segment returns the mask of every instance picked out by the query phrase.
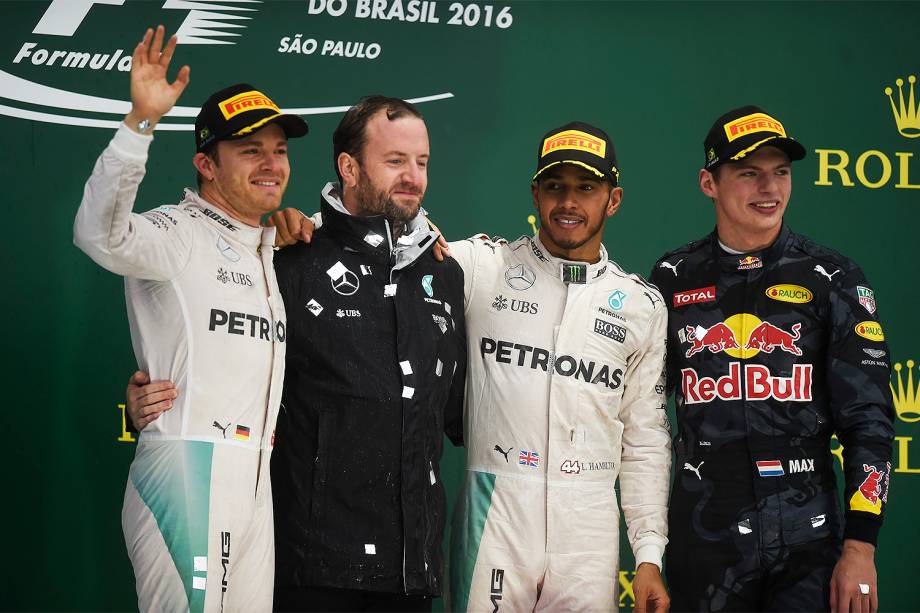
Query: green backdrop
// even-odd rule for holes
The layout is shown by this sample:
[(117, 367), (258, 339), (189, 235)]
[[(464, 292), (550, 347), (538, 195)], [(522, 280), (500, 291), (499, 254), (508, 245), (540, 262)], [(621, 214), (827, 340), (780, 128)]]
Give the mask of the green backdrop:
[[(174, 62), (192, 65), (192, 80), (170, 125), (157, 133), (137, 208), (177, 202), (183, 186), (194, 184), (190, 125), (196, 109), (209, 93), (232, 82), (248, 81), (265, 90), (283, 107), (308, 113), (312, 133), (290, 147), (294, 173), (285, 204), (313, 211), (323, 182), (332, 178), (331, 134), (343, 108), (368, 92), (419, 99), (431, 133), (432, 159), (426, 206), (449, 238), (458, 238), (480, 231), (512, 237), (531, 231), (529, 185), (538, 139), (547, 129), (577, 118), (605, 127), (616, 142), (626, 196), (621, 211), (608, 225), (604, 239), (612, 257), (629, 270), (645, 273), (660, 253), (706, 233), (713, 227), (712, 204), (698, 192), (696, 175), (703, 161), (701, 140), (714, 118), (729, 108), (754, 102), (779, 117), (810, 154), (795, 166), (794, 192), (787, 218), (794, 229), (841, 250), (861, 264), (874, 285), (897, 373), (893, 379), (899, 417), (889, 512), (877, 551), (881, 602), (884, 610), (920, 610), (914, 577), (920, 545), (914, 513), (920, 494), (920, 403), (917, 398), (920, 339), (915, 314), (918, 299), (916, 247), (920, 230), (920, 121), (909, 77), (920, 72), (917, 38), (920, 3), (448, 2), (371, 1), (119, 0), (0, 1), (0, 154), (9, 237), (3, 240), (5, 348), (4, 389), (11, 392), (4, 416), (6, 493), (1, 509), (8, 534), (0, 574), (0, 609), (122, 610), (135, 606), (132, 576), (120, 529), (120, 509), (133, 442), (123, 440), (121, 410), (125, 381), (134, 368), (120, 279), (96, 266), (71, 244), (71, 227), (85, 178), (128, 105), (127, 55), (147, 25), (161, 23), (183, 37)], [(450, 449), (444, 475), (452, 498), (463, 467), (462, 451)], [(631, 607), (631, 558), (623, 559), (621, 607)]]

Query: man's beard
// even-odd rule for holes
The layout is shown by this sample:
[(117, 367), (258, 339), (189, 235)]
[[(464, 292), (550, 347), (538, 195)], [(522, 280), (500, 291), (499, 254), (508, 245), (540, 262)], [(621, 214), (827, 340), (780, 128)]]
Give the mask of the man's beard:
[(402, 206), (393, 201), (388, 193), (375, 187), (367, 176), (362, 176), (358, 181), (356, 192), (359, 205), (366, 215), (382, 215), (390, 221), (394, 229), (399, 228), (401, 234), (402, 228), (418, 214), (423, 194), (408, 186), (399, 186), (405, 191), (415, 191), (419, 197), (419, 202), (408, 206)]
[(593, 226), (588, 226), (586, 221), (587, 232), (585, 238), (581, 239), (556, 237), (551, 229), (553, 226), (541, 217), (541, 228), (548, 236), (556, 246), (568, 250), (573, 250), (579, 248), (593, 239), (597, 234), (602, 232), (604, 220), (600, 220)]

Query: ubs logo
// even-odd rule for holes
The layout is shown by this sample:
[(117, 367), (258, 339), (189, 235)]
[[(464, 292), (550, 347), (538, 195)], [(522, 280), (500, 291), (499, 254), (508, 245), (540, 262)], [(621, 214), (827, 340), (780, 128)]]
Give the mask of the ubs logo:
[(217, 272), (217, 280), (224, 284), (231, 283), (244, 286), (252, 287), (253, 285), (250, 275), (227, 270), (220, 267)]
[(535, 302), (513, 299), (509, 300), (502, 295), (497, 295), (492, 302), (492, 308), (496, 311), (500, 312), (508, 308), (512, 311), (524, 314), (534, 315), (538, 314), (539, 304)]

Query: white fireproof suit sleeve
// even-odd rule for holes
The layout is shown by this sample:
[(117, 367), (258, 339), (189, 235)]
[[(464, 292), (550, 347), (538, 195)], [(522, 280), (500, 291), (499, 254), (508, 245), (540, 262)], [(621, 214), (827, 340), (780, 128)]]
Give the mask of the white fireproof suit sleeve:
[(476, 288), (477, 274), (477, 266), (482, 250), (487, 249), (493, 252), (498, 244), (489, 239), (487, 235), (479, 233), (463, 240), (449, 242), (448, 246), (452, 257), (457, 261), (464, 273), (464, 296), (467, 309), (471, 302)]
[(101, 266), (116, 274), (156, 281), (167, 281), (177, 276), (184, 268), (190, 258), (193, 236), (192, 228), (187, 217), (178, 213), (167, 215), (153, 211), (141, 215), (132, 212), (138, 189), (146, 171), (145, 166), (152, 137), (135, 133), (122, 123), (109, 144), (97, 160), (92, 173), (85, 185), (83, 198), (74, 223), (74, 244)]
[(641, 349), (632, 356), (625, 375), (625, 388), (621, 406), (621, 419), (623, 423), (621, 470), (619, 476), (622, 508), (626, 521), (629, 541), (632, 547), (637, 568), (643, 562), (653, 563), (660, 568), (667, 540), (667, 518), (671, 465), (671, 438), (666, 408), (665, 383), (665, 371), (667, 310), (660, 304), (652, 313)]

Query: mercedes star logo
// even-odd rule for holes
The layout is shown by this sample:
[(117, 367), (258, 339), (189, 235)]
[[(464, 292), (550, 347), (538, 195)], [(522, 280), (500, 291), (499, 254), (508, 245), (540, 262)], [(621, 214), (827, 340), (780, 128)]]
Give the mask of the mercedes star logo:
[(535, 273), (531, 270), (522, 264), (518, 264), (509, 268), (505, 273), (505, 281), (510, 287), (516, 290), (523, 291), (528, 289), (535, 283)]
[(333, 289), (338, 293), (346, 296), (354, 294), (357, 290), (359, 286), (359, 281), (357, 276), (350, 271), (346, 271), (341, 276), (332, 280)]
[(357, 275), (348, 269), (345, 265), (340, 262), (336, 262), (333, 266), (326, 271), (331, 281), (332, 286), (335, 291), (342, 295), (349, 296), (355, 294), (359, 287), (359, 280)]

